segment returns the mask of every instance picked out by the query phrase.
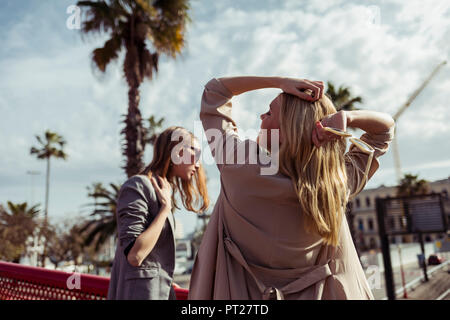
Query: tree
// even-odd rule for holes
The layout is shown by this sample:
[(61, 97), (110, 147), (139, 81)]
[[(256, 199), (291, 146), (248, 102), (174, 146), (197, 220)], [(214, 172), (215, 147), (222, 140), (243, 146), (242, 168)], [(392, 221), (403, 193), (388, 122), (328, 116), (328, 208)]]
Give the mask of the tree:
[(50, 260), (54, 265), (56, 270), (61, 262), (73, 262), (76, 266), (78, 263), (78, 259), (82, 256), (84, 249), (84, 244), (82, 236), (80, 234), (80, 228), (77, 224), (70, 226), (70, 222), (66, 222), (61, 226), (48, 226), (47, 234), (48, 238), (48, 255)]
[(159, 134), (159, 132), (162, 127), (162, 123), (164, 122), (164, 118), (161, 118), (158, 120), (155, 119), (154, 115), (152, 115), (147, 119), (148, 125), (147, 123), (146, 134), (144, 138), (145, 143), (147, 144), (147, 143), (153, 146)]
[(30, 238), (34, 235), (38, 223), (37, 219), (40, 213), (39, 204), (29, 208), (27, 202), (14, 204), (8, 200), (7, 204), (9, 211), (0, 205), (0, 259), (19, 263), (21, 258), (26, 254)]
[[(47, 130), (44, 134), (44, 138), (42, 138), (37, 135), (35, 136), (40, 145), (38, 148), (34, 147), (30, 148), (30, 154), (35, 154), (38, 159), (47, 161), (46, 189), (46, 193), (44, 215), (44, 224), (43, 228), (45, 229), (46, 225), (48, 222), (48, 210), (49, 194), (50, 172), (50, 159), (53, 157), (57, 159), (67, 159), (67, 155), (64, 151), (63, 148), (66, 143), (60, 135), (51, 131)], [(45, 267), (46, 247), (46, 241), (44, 241), (44, 251), (42, 257), (42, 267)]]
[(94, 198), (95, 202), (87, 205), (88, 206), (94, 206), (93, 211), (90, 215), (92, 218), (83, 223), (79, 230), (83, 234), (84, 240), (84, 245), (89, 246), (93, 244), (95, 252), (96, 251), (100, 250), (101, 246), (112, 236), (116, 236), (117, 224), (115, 215), (117, 206), (117, 200), (120, 187), (113, 183), (110, 184), (111, 190), (106, 189), (100, 182), (96, 184), (93, 184), (93, 188), (88, 188), (89, 192), (88, 197)]
[(363, 98), (359, 96), (353, 97), (350, 88), (343, 86), (339, 86), (338, 90), (332, 82), (328, 81), (327, 84), (327, 89), (326, 93), (332, 101), (338, 111), (341, 110), (349, 111), (358, 109), (354, 105), (357, 103), (363, 103)]
[(418, 175), (408, 174), (407, 172), (404, 176), (397, 187), (397, 196), (411, 196), (415, 195), (426, 194), (430, 192), (430, 187), (429, 182), (423, 179), (419, 179)]
[(128, 177), (135, 175), (143, 169), (144, 165), (142, 160), (144, 153), (146, 131), (142, 124), (142, 117), (139, 108), (140, 95), (139, 88), (145, 78), (152, 79), (154, 72), (158, 71), (159, 55), (164, 54), (174, 59), (181, 52), (185, 42), (185, 25), (189, 21), (188, 10), (188, 0), (111, 0), (107, 1), (79, 1), (77, 5), (88, 8), (85, 19), (82, 25), (82, 34), (99, 33), (107, 33), (109, 38), (103, 46), (92, 51), (92, 61), (99, 71), (105, 72), (108, 64), (112, 61), (117, 59), (121, 50), (126, 49), (123, 64), (124, 75), (129, 88), (128, 95), (128, 112), (124, 119), (125, 126), (121, 132), (125, 137), (125, 142), (123, 146), (123, 154), (126, 158), (126, 164), (124, 168)]

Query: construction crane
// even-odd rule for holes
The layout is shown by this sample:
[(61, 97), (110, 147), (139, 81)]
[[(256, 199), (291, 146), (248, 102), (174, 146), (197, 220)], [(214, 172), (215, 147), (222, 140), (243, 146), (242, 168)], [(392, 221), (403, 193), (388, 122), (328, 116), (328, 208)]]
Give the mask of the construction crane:
[[(444, 66), (448, 62), (444, 61), (435, 67), (435, 68), (426, 80), (422, 84), (419, 88), (415, 90), (405, 103), (400, 107), (393, 117), (393, 118), (397, 124), (398, 119), (411, 104), (413, 101), (428, 84), (435, 75), (436, 75), (440, 68)], [(397, 178), (397, 181), (399, 184), (402, 178), (402, 174), (400, 162), (399, 150), (397, 140), (397, 126), (396, 124), (395, 136), (392, 142), (392, 147), (394, 158), (396, 174)]]

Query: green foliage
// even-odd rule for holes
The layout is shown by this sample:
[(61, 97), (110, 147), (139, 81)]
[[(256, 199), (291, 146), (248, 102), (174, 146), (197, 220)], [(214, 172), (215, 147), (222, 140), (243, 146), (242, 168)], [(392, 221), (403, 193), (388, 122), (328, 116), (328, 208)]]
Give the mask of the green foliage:
[(353, 97), (352, 92), (351, 94), (350, 88), (344, 86), (340, 86), (336, 89), (335, 85), (329, 81), (327, 83), (327, 89), (326, 93), (332, 101), (338, 111), (341, 110), (349, 111), (358, 109), (355, 106), (356, 103), (363, 103), (363, 98), (359, 96)]
[(40, 148), (33, 147), (29, 150), (31, 155), (35, 154), (38, 159), (48, 159), (52, 157), (58, 158), (66, 160), (68, 155), (62, 150), (66, 142), (60, 135), (54, 132), (47, 130), (44, 134), (43, 138), (37, 135), (35, 136), (40, 146)]
[(93, 183), (91, 187), (88, 187), (88, 197), (94, 199), (94, 203), (86, 204), (94, 210), (90, 215), (91, 218), (81, 224), (79, 231), (83, 238), (83, 242), (85, 246), (93, 245), (94, 251), (98, 252), (103, 244), (112, 236), (116, 236), (117, 225), (115, 213), (116, 213), (117, 199), (120, 188), (120, 186), (110, 182), (110, 191), (100, 183)]
[(154, 145), (155, 142), (158, 136), (160, 130), (164, 121), (164, 118), (161, 118), (158, 120), (155, 119), (154, 115), (151, 115), (147, 120), (147, 127), (145, 127), (145, 143), (150, 143), (148, 144)]
[(104, 73), (110, 63), (118, 58), (121, 50), (125, 49), (123, 68), (124, 76), (129, 87), (128, 98), (128, 112), (123, 122), (125, 126), (121, 132), (125, 137), (122, 149), (127, 162), (124, 168), (128, 177), (138, 173), (143, 169), (144, 165), (142, 160), (146, 143), (152, 143), (152, 132), (148, 133), (142, 124), (142, 119), (139, 107), (140, 96), (139, 87), (146, 78), (151, 80), (154, 73), (158, 71), (159, 55), (164, 54), (173, 58), (180, 54), (185, 42), (186, 25), (190, 20), (188, 14), (189, 6), (187, 0), (109, 0), (107, 1), (79, 1), (78, 5), (86, 9), (81, 29), (82, 35), (93, 34), (107, 34), (108, 39), (102, 47), (94, 49), (92, 53), (92, 60), (97, 69)]
[(407, 172), (404, 176), (397, 187), (397, 196), (408, 196), (426, 194), (430, 192), (430, 187), (429, 182), (423, 179), (419, 179), (418, 175), (408, 174)]
[(30, 238), (34, 236), (36, 230), (39, 223), (38, 219), (40, 212), (38, 204), (29, 208), (27, 202), (14, 204), (8, 200), (7, 204), (9, 211), (0, 205), (0, 260), (19, 262), (20, 258), (27, 254), (28, 245), (30, 242)]

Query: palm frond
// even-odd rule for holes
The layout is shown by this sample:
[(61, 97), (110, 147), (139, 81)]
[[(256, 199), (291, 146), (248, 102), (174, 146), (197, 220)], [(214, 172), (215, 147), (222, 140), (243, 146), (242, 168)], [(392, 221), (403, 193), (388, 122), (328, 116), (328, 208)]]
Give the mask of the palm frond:
[(86, 17), (82, 25), (81, 29), (83, 33), (97, 33), (108, 32), (115, 29), (117, 21), (116, 20), (119, 7), (111, 7), (104, 1), (79, 1), (76, 5), (87, 8)]
[(105, 72), (108, 64), (112, 61), (118, 58), (118, 55), (121, 49), (122, 45), (122, 40), (121, 35), (115, 34), (107, 41), (106, 41), (103, 47), (95, 49), (92, 53), (92, 59), (97, 67), (100, 71)]

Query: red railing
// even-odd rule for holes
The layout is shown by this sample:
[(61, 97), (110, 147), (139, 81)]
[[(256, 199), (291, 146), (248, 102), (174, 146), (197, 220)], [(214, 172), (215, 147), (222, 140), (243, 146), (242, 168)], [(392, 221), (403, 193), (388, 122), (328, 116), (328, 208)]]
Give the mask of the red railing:
[[(0, 300), (106, 300), (110, 278), (88, 274), (73, 273), (28, 266), (6, 262), (0, 262)], [(182, 300), (187, 299), (188, 289), (175, 288), (177, 299)]]

